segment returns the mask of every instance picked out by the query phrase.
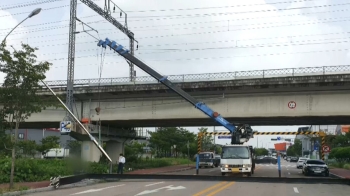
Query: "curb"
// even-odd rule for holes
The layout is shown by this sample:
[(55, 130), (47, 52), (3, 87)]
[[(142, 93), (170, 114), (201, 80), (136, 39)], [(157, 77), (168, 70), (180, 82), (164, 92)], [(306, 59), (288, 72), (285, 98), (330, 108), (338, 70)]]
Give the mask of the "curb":
[(331, 173), (329, 173), (331, 177), (343, 179), (345, 179), (345, 177), (340, 176), (330, 172)]
[(158, 174), (173, 173), (178, 172), (185, 171), (197, 168), (195, 167), (187, 167), (185, 168), (174, 170), (169, 171), (165, 172), (158, 172), (153, 174)]
[[(16, 196), (28, 194), (33, 193), (45, 192), (49, 191), (58, 190), (53, 187), (49, 186), (49, 187), (38, 188), (34, 189), (30, 189), (28, 190), (11, 192), (0, 194), (0, 196)], [(87, 180), (78, 183), (65, 185), (60, 186), (58, 189), (65, 189), (77, 187), (81, 187), (91, 185), (96, 184), (102, 181), (103, 180)]]

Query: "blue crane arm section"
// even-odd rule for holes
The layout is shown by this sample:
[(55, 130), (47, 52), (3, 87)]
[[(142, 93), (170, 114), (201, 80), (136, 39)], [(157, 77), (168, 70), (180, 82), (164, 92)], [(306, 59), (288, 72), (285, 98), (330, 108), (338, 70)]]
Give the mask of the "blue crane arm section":
[(115, 41), (111, 41), (107, 38), (104, 40), (106, 41), (100, 40), (97, 45), (102, 47), (105, 48), (108, 46), (113, 50), (118, 53), (125, 58), (156, 79), (163, 84), (196, 107), (198, 109), (214, 120), (221, 125), (228, 129), (231, 133), (235, 132), (236, 128), (233, 124), (224, 119), (221, 115), (214, 111), (203, 103), (203, 102), (198, 101), (193, 97), (187, 93), (177, 86), (170, 82), (167, 78), (167, 76), (164, 76), (160, 74), (148, 66), (137, 58), (130, 54), (129, 55), (129, 50), (128, 50), (121, 45), (116, 43)]

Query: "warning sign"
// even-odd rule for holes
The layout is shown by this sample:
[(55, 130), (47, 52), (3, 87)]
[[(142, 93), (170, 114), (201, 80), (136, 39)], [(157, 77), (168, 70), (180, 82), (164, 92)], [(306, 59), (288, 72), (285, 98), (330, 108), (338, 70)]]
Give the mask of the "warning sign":
[(292, 101), (288, 102), (288, 108), (293, 109), (297, 108), (296, 107), (296, 102)]
[(326, 153), (330, 152), (330, 147), (326, 145), (325, 145), (323, 146), (322, 147), (322, 151)]

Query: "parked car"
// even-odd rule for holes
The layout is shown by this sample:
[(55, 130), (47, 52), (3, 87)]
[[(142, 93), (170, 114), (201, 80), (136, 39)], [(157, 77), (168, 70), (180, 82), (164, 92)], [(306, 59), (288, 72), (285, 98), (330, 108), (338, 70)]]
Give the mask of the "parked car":
[(324, 161), (320, 160), (312, 159), (308, 159), (310, 160), (306, 160), (303, 165), (302, 172), (305, 176), (313, 174), (321, 174), (327, 177), (329, 176), (329, 169), (327, 165)]
[(309, 159), (301, 157), (300, 157), (297, 163), (297, 167), (298, 169), (302, 169), (303, 167), (304, 162)]
[(255, 159), (255, 163), (258, 164), (264, 163), (265, 164), (277, 164), (277, 159), (276, 159), (272, 157), (264, 157), (260, 159)]
[(288, 155), (286, 159), (289, 163), (291, 161), (291, 157), (289, 156)]
[(291, 157), (290, 160), (290, 162), (298, 162), (298, 157)]

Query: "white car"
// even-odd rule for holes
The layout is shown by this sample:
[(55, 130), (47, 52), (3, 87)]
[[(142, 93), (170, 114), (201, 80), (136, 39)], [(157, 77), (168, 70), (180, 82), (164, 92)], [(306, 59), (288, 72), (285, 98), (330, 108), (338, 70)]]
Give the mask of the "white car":
[(297, 163), (297, 167), (298, 169), (302, 169), (303, 167), (304, 162), (309, 159), (307, 158), (300, 157)]

